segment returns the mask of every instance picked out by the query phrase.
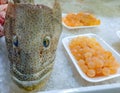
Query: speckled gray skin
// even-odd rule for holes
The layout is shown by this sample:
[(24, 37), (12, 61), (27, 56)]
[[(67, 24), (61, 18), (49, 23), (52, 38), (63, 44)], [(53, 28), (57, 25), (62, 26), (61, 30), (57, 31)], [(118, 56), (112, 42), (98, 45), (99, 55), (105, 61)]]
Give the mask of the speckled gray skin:
[(13, 0), (15, 4), (16, 3), (34, 3), (34, 0)]
[(58, 2), (55, 2), (53, 9), (43, 5), (21, 4), (14, 4), (10, 3), (8, 4), (8, 8), (6, 16), (5, 26), (4, 27), (6, 39), (6, 43), (8, 51), (8, 56), (10, 60), (11, 70), (12, 76), (13, 76), (20, 81), (39, 81), (36, 83), (39, 83), (41, 78), (46, 77), (47, 77), (47, 74), (52, 70), (54, 62), (56, 49), (57, 47), (58, 41), (62, 30), (61, 19), (61, 11), (60, 6)]

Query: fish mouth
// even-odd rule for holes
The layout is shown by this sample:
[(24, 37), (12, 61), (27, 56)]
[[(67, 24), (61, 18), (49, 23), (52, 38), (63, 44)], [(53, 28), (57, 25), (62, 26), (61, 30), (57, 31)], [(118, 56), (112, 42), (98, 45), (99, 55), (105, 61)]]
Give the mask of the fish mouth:
[(42, 78), (48, 73), (52, 71), (54, 63), (53, 63), (51, 64), (50, 64), (40, 71), (36, 73), (28, 74), (24, 74), (20, 72), (13, 66), (13, 69), (11, 69), (11, 74), (13, 74), (13, 77), (19, 80), (20, 81), (25, 81), (23, 82), (27, 81), (25, 82), (32, 81), (30, 82), (34, 81), (33, 82), (40, 79), (41, 78)]
[(38, 79), (37, 80), (29, 81), (22, 81), (12, 75), (11, 78), (12, 76), (12, 78), (18, 85), (26, 87), (31, 87), (40, 83), (45, 79), (50, 76), (50, 75), (52, 71), (48, 71), (48, 72)]

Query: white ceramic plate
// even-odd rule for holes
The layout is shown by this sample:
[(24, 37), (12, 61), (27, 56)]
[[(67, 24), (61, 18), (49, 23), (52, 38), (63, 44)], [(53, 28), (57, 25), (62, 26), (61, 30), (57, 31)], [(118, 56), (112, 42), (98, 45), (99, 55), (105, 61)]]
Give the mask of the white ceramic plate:
[(104, 76), (92, 78), (88, 77), (80, 68), (77, 64), (77, 61), (76, 60), (71, 53), (69, 47), (69, 43), (72, 39), (77, 37), (80, 36), (85, 36), (89, 37), (96, 38), (96, 39), (102, 46), (103, 47), (107, 50), (111, 51), (113, 55), (116, 59), (116, 60), (120, 61), (120, 56), (113, 48), (108, 45), (105, 41), (95, 34), (84, 34), (82, 35), (70, 36), (63, 39), (62, 40), (63, 45), (68, 55), (72, 61), (73, 64), (76, 68), (78, 72), (82, 77), (83, 78), (88, 81), (91, 82), (99, 82), (110, 79), (120, 76), (120, 69), (117, 70), (119, 71), (115, 74), (107, 76)]
[[(75, 29), (84, 28), (88, 28), (97, 27), (101, 25), (88, 26), (74, 26), (76, 27), (67, 26), (62, 20), (62, 25), (67, 28), (70, 29)], [(63, 13), (62, 15), (62, 19), (63, 18), (68, 14)]]
[(120, 31), (117, 31), (116, 33), (119, 38), (120, 38)]

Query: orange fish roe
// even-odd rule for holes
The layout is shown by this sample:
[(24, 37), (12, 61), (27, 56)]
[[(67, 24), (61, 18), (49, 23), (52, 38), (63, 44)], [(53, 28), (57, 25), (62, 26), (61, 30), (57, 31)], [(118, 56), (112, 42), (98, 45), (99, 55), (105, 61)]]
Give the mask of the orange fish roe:
[(95, 18), (92, 14), (81, 12), (76, 14), (72, 13), (67, 14), (67, 15), (64, 19), (63, 17), (63, 22), (67, 25), (72, 27), (79, 26), (88, 26), (99, 25), (100, 24), (100, 20)]
[(81, 69), (87, 76), (93, 78), (91, 77), (106, 76), (117, 73), (117, 69), (120, 67), (120, 63), (117, 62), (115, 58), (110, 51), (105, 50), (97, 41), (95, 38), (91, 38), (83, 36), (81, 37), (77, 37), (71, 40), (69, 46), (71, 52), (77, 61), (78, 64)]

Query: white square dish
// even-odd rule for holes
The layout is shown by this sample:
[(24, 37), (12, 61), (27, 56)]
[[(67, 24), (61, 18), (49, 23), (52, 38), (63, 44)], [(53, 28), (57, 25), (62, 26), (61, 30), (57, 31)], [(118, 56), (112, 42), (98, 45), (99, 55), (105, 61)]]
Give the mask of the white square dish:
[[(69, 29), (73, 29), (86, 28), (91, 28), (101, 26), (99, 25), (87, 26), (74, 26), (76, 27), (67, 26), (62, 20), (62, 25), (67, 28)], [(62, 15), (62, 19), (63, 18), (68, 14), (63, 13)]]
[(69, 43), (72, 39), (77, 37), (80, 36), (85, 36), (89, 37), (94, 38), (100, 43), (100, 46), (101, 44), (103, 48), (107, 50), (112, 52), (113, 55), (116, 59), (118, 62), (120, 60), (120, 56), (113, 48), (108, 45), (105, 41), (95, 34), (82, 34), (84, 35), (79, 35), (71, 36), (67, 37), (62, 40), (63, 45), (68, 55), (72, 61), (73, 64), (76, 68), (78, 72), (82, 77), (83, 78), (88, 81), (91, 82), (99, 82), (110, 79), (117, 77), (119, 77), (120, 75), (120, 68), (119, 68), (117, 73), (112, 75), (99, 77), (91, 78), (86, 75), (81, 69), (78, 65), (76, 60), (71, 53), (69, 47)]

